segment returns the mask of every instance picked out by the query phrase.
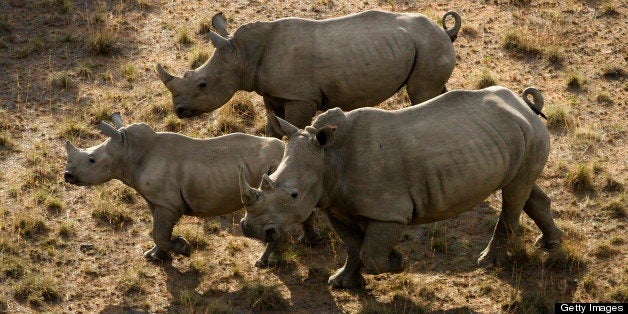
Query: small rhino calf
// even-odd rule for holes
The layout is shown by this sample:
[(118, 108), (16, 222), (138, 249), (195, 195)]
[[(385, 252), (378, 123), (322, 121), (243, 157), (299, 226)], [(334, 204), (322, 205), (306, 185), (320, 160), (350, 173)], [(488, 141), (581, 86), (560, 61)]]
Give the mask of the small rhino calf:
[[(112, 120), (119, 130), (101, 120), (100, 131), (110, 138), (99, 145), (85, 149), (78, 149), (68, 141), (66, 147), (68, 159), (64, 176), (66, 182), (81, 186), (93, 186), (117, 179), (138, 192), (147, 202), (153, 216), (153, 237), (155, 246), (143, 254), (147, 259), (160, 261), (169, 259), (171, 251), (188, 257), (190, 253), (189, 243), (182, 236), (171, 238), (174, 226), (183, 215), (202, 217), (218, 216), (236, 211), (242, 207), (239, 190), (238, 172), (244, 172), (249, 180), (260, 181), (264, 173), (272, 173), (277, 167), (283, 155), (285, 145), (280, 140), (236, 133), (209, 139), (195, 139), (178, 134), (166, 132), (156, 132), (148, 125), (141, 123), (123, 127), (119, 114), (112, 114)], [(256, 266), (266, 266), (269, 255), (279, 246), (270, 242)], [(316, 234), (308, 221), (304, 228), (306, 238), (315, 238)]]

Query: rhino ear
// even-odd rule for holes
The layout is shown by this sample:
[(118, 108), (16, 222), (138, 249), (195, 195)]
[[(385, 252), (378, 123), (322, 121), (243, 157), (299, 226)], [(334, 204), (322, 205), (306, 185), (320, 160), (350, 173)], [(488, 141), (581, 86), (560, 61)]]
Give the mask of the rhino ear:
[(116, 141), (122, 142), (122, 136), (121, 132), (114, 128), (114, 127), (103, 121), (101, 121), (99, 125), (99, 128), (102, 133)]
[(226, 26), (226, 22), (222, 12), (217, 12), (212, 19), (212, 27), (218, 31), (218, 32), (222, 37), (229, 38), (230, 36), (229, 32), (227, 30)]
[(69, 141), (66, 141), (65, 146), (66, 151), (68, 155), (70, 155), (74, 153), (79, 150)]
[(209, 32), (210, 39), (212, 43), (216, 48), (218, 50), (221, 52), (230, 53), (233, 51), (233, 46), (231, 42), (227, 39), (216, 33), (212, 31)]
[(260, 188), (261, 188), (261, 190), (269, 191), (273, 191), (275, 188), (275, 183), (269, 177), (267, 174), (263, 174), (262, 180)]
[(246, 177), (244, 173), (244, 167), (240, 167), (239, 182), (241, 198), (242, 203), (246, 206), (250, 206), (254, 204), (258, 200), (261, 195), (261, 191), (253, 188), (248, 184)]
[(320, 147), (325, 147), (323, 146), (329, 145), (334, 141), (335, 133), (336, 126), (326, 126), (317, 130), (315, 134), (316, 141)]
[(122, 128), (123, 126), (121, 115), (119, 112), (116, 112), (111, 115), (111, 120), (117, 128)]

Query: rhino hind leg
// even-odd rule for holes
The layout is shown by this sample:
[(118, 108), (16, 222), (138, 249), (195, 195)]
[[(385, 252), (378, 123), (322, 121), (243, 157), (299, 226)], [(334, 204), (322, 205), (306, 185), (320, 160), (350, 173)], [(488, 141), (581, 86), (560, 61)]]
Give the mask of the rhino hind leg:
[(557, 247), (561, 244), (564, 232), (556, 226), (552, 217), (550, 209), (551, 201), (542, 189), (536, 184), (533, 187), (529, 197), (526, 202), (523, 209), (526, 214), (532, 219), (542, 232), (542, 235), (536, 240), (536, 245), (544, 248), (551, 249)]
[(363, 244), (364, 234), (357, 225), (349, 225), (342, 222), (331, 215), (328, 214), (329, 221), (336, 232), (342, 240), (345, 246), (347, 253), (347, 257), (344, 265), (329, 277), (328, 283), (332, 288), (341, 289), (355, 289), (363, 287), (365, 284), (364, 278), (361, 276), (360, 271), (362, 264), (360, 258), (360, 250)]
[(396, 222), (388, 222), (376, 221), (370, 220), (366, 228), (364, 242), (361, 249), (360, 256), (363, 266), (365, 272), (371, 274), (378, 274), (388, 272), (396, 272), (402, 270), (402, 255), (394, 249), (401, 238), (405, 228), (404, 224)]
[(508, 249), (510, 242), (516, 240), (515, 235), (518, 229), (520, 216), (524, 206), (530, 194), (531, 186), (526, 186), (524, 182), (527, 180), (518, 180), (506, 186), (502, 189), (502, 210), (499, 217), (492, 237), (487, 246), (482, 252), (477, 262), (479, 266), (489, 268), (502, 265), (506, 263), (508, 259)]

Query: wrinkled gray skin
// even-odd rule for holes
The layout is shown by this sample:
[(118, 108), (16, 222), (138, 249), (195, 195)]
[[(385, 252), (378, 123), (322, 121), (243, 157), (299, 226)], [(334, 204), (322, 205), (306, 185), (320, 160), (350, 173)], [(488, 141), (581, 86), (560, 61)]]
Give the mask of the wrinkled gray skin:
[(210, 32), (210, 38), (216, 49), (208, 61), (197, 69), (186, 71), (184, 77), (176, 77), (166, 72), (161, 65), (157, 65), (157, 73), (172, 94), (175, 111), (179, 118), (191, 117), (220, 108), (239, 90), (254, 91), (264, 97), (268, 119), (266, 135), (280, 137), (274, 130), (278, 127), (275, 115), (301, 128), (309, 124), (317, 110), (325, 110), (336, 106), (346, 110), (378, 104), (388, 98), (405, 85), (412, 103), (416, 104), (441, 94), (456, 62), (456, 57), (452, 42), (460, 27), (460, 16), (454, 12), (447, 12), (444, 17), (453, 16), (456, 23), (451, 29), (444, 30), (426, 16), (420, 14), (367, 11), (342, 17), (317, 21), (298, 18), (285, 18), (270, 22), (257, 22), (243, 25), (230, 37), (221, 12), (213, 18), (212, 25), (220, 34)]
[[(151, 127), (143, 123), (122, 127), (120, 117), (115, 115), (111, 118), (120, 128), (119, 130), (102, 121), (100, 125), (101, 131), (110, 138), (99, 145), (85, 149), (77, 149), (68, 141), (66, 145), (68, 160), (64, 176), (66, 182), (82, 186), (99, 185), (115, 178), (134, 189), (146, 200), (153, 216), (153, 238), (156, 245), (144, 254), (147, 259), (164, 260), (169, 258), (169, 251), (189, 256), (190, 250), (188, 242), (182, 237), (171, 238), (173, 227), (183, 215), (208, 217), (226, 214), (242, 208), (237, 174), (241, 171), (248, 178), (255, 181), (262, 180), (262, 174), (269, 173), (275, 170), (283, 155), (284, 144), (276, 139), (259, 137), (238, 133), (200, 140), (169, 132), (154, 132)], [(267, 265), (269, 256), (279, 246), (272, 242), (255, 265), (262, 266)], [(308, 222), (305, 229), (307, 237), (317, 236)]]
[[(517, 230), (522, 209), (543, 232), (537, 243), (547, 247), (560, 245), (563, 232), (555, 225), (550, 212), (550, 200), (535, 182), (543, 170), (549, 154), (549, 138), (547, 128), (524, 101), (508, 89), (499, 86), (474, 91), (452, 91), (416, 106), (394, 111), (364, 108), (345, 113), (336, 108), (321, 114), (312, 125), (300, 130), (280, 119), (282, 130), (290, 137), (281, 163), (261, 190), (249, 187), (245, 177), (240, 177), (242, 197), (248, 211), (240, 224), (246, 235), (262, 239), (280, 232), (286, 227), (307, 218), (314, 205), (326, 211), (332, 225), (344, 242), (348, 255), (345, 265), (329, 278), (329, 285), (338, 288), (355, 288), (364, 284), (359, 270), (374, 274), (402, 270), (402, 255), (394, 249), (407, 225), (431, 223), (449, 218), (471, 209), (497, 190), (501, 190), (503, 199), (502, 210), (491, 240), (478, 259), (478, 264), (487, 267), (497, 265), (507, 259), (507, 238)], [(534, 105), (540, 112), (542, 99), (536, 89), (528, 89), (525, 94), (534, 96)]]

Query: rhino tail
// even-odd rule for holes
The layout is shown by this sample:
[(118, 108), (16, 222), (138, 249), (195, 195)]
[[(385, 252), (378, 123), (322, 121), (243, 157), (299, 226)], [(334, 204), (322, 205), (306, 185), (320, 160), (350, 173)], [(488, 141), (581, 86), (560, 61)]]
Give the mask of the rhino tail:
[[(539, 90), (533, 87), (528, 87), (523, 91), (522, 97), (528, 106), (538, 115), (542, 117), (547, 120), (547, 117), (542, 113), (542, 109), (544, 104), (544, 100), (542, 95)], [(533, 101), (528, 100), (528, 95), (532, 95)]]
[[(450, 38), (453, 43), (456, 39), (461, 26), (461, 18), (459, 14), (457, 12), (453, 11), (449, 11), (444, 14), (442, 21), (443, 27), (445, 31)], [(447, 28), (446, 23), (446, 21), (449, 16), (453, 17), (455, 21), (453, 27), (451, 28)]]

